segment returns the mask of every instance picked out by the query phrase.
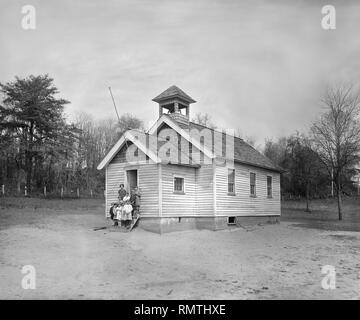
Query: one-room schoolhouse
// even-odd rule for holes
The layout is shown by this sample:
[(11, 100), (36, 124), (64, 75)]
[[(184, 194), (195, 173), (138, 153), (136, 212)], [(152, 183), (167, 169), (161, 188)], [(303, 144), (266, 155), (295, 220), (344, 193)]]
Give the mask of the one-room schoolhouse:
[(124, 133), (98, 166), (99, 170), (106, 169), (105, 212), (107, 217), (111, 203), (117, 201), (119, 184), (123, 183), (129, 192), (135, 187), (139, 188), (141, 195), (140, 215), (139, 226), (148, 230), (161, 233), (176, 230), (183, 230), (192, 228), (218, 230), (240, 225), (267, 222), (278, 222), (280, 215), (280, 179), (281, 169), (275, 165), (270, 160), (244, 141), (230, 133), (215, 130), (190, 121), (190, 105), (197, 102), (176, 86), (172, 86), (152, 100), (158, 104), (159, 118), (153, 126), (146, 132), (131, 129)]

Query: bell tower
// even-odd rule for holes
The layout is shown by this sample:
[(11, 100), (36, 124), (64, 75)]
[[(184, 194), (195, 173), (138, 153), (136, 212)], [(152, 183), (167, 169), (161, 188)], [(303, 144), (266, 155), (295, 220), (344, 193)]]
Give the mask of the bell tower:
[(151, 100), (159, 104), (159, 118), (164, 114), (166, 114), (170, 117), (177, 122), (188, 125), (190, 117), (190, 104), (197, 102), (179, 88), (177, 86), (173, 85), (153, 99)]

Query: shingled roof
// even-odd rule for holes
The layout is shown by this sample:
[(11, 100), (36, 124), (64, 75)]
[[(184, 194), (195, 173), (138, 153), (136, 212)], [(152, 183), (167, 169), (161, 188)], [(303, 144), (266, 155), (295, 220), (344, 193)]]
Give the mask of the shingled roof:
[(179, 88), (177, 86), (173, 85), (160, 94), (151, 100), (159, 103), (164, 100), (177, 97), (189, 103), (193, 103), (197, 102)]
[[(268, 158), (247, 143), (242, 139), (234, 136), (234, 160), (241, 163), (263, 168), (273, 170), (279, 172), (284, 172), (283, 168), (276, 165)], [(215, 130), (202, 125), (197, 124), (193, 122), (189, 122), (189, 129), (195, 128), (199, 130), (199, 131), (205, 128), (210, 130), (215, 131)], [(226, 145), (226, 134), (223, 134), (223, 144)]]

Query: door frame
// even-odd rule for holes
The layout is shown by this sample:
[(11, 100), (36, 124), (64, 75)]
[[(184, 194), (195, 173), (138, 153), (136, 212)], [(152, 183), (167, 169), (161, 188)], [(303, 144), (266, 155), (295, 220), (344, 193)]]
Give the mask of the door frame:
[(137, 184), (138, 189), (139, 187), (139, 168), (137, 167), (129, 167), (124, 169), (125, 173), (125, 177), (124, 181), (125, 189), (126, 190), (129, 192), (130, 195), (131, 191), (130, 189), (129, 191), (128, 176), (128, 171), (136, 171), (137, 173), (137, 178), (136, 176), (137, 180), (136, 182)]

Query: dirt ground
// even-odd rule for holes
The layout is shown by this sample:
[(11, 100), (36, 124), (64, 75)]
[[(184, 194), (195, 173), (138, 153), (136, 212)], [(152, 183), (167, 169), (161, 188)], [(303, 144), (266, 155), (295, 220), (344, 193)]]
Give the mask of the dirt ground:
[[(114, 232), (109, 229), (94, 231), (93, 228), (107, 225), (103, 212), (102, 200), (80, 201), (0, 199), (0, 299), (360, 299), (360, 232), (339, 229), (331, 230), (311, 224), (311, 219), (291, 217), (291, 210), (286, 208), (283, 222), (277, 224), (234, 229), (229, 231), (189, 231), (158, 235), (138, 228), (130, 233)], [(36, 270), (36, 290), (24, 290), (21, 285), (22, 275), (21, 268), (25, 265), (33, 265)], [(325, 265), (333, 265), (336, 269), (336, 290), (324, 290), (321, 285), (323, 275), (320, 268)]]

